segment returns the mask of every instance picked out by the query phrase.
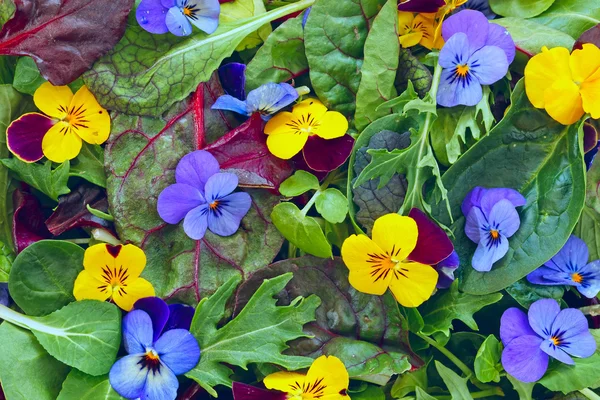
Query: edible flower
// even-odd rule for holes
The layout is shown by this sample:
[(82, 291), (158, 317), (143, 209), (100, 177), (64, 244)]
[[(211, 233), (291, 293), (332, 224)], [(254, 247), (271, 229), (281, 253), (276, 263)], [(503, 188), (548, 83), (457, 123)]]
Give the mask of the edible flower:
[(553, 299), (542, 299), (533, 303), (530, 307), (527, 315), (518, 308), (508, 308), (501, 317), (500, 335), (504, 348), (501, 359), (503, 366), (507, 373), (524, 382), (534, 382), (542, 378), (548, 367), (549, 357), (572, 366), (574, 362), (571, 356), (584, 358), (592, 356), (596, 349), (596, 343), (589, 330), (588, 323), (582, 312), (577, 309), (565, 309), (561, 311), (558, 302)]
[(145, 30), (154, 34), (163, 34), (169, 32), (177, 36), (189, 36), (192, 32), (192, 25), (208, 34), (213, 33), (217, 28), (219, 23), (220, 5), (219, 0), (142, 0), (136, 11), (136, 18), (140, 26)]
[(600, 119), (600, 71), (600, 50), (596, 45), (585, 43), (581, 49), (574, 50), (570, 55), (568, 49), (560, 47), (550, 49), (543, 47), (541, 53), (534, 56), (528, 63), (525, 69), (525, 85), (527, 96), (535, 108), (544, 108), (553, 119), (564, 125), (574, 124), (586, 113), (590, 113), (593, 119)]
[(271, 115), (286, 107), (294, 102), (298, 99), (299, 95), (295, 88), (287, 83), (267, 83), (249, 92), (246, 100), (241, 100), (230, 95), (223, 95), (218, 98), (211, 108), (221, 110), (229, 110), (248, 117), (257, 112), (261, 114), (263, 120), (271, 119)]
[(37, 108), (44, 113), (27, 113), (11, 123), (7, 130), (7, 144), (9, 149), (16, 157), (25, 162), (30, 163), (38, 161), (44, 156), (53, 162), (60, 163), (77, 157), (82, 147), (82, 140), (91, 144), (102, 144), (107, 140), (110, 132), (111, 119), (107, 111), (99, 105), (96, 99), (86, 86), (82, 86), (74, 96), (69, 86), (53, 86), (50, 82), (45, 82), (34, 92), (34, 102)]
[(559, 252), (541, 267), (530, 273), (527, 277), (528, 281), (535, 284), (546, 285), (563, 285), (574, 286), (583, 295), (588, 298), (595, 298), (600, 290), (600, 260), (596, 260), (588, 263), (589, 253), (586, 243), (578, 237), (571, 235), (567, 242)]
[[(435, 27), (434, 14), (415, 14), (411, 12), (398, 11), (398, 30), (399, 40), (402, 47), (405, 48), (411, 47), (419, 44), (429, 49), (434, 48), (434, 41)], [(435, 47), (437, 48), (441, 47), (441, 43), (438, 41)]]
[(438, 281), (438, 273), (432, 266), (448, 258), (454, 250), (451, 242), (443, 230), (418, 209), (412, 209), (407, 217), (396, 214), (386, 214), (375, 221), (372, 231), (372, 239), (364, 235), (352, 235), (345, 240), (341, 249), (342, 259), (350, 271), (349, 278), (350, 283), (357, 291), (375, 295), (383, 295), (389, 287), (398, 302), (405, 307), (417, 307), (432, 296)]
[(463, 213), (466, 217), (465, 234), (478, 245), (472, 260), (472, 267), (476, 270), (482, 272), (490, 271), (494, 263), (502, 258), (508, 251), (509, 246), (508, 239), (520, 228), (520, 218), (515, 208), (526, 204), (525, 198), (516, 190), (504, 188), (496, 188), (488, 189), (476, 186), (465, 198), (461, 207)]
[(301, 400), (316, 399), (339, 400), (349, 400), (348, 392), (349, 380), (349, 375), (343, 362), (338, 357), (322, 355), (315, 360), (306, 374), (295, 372), (278, 372), (268, 375), (264, 380), (264, 384), (269, 390), (263, 390), (238, 382), (234, 382), (233, 387), (234, 400)]
[(146, 264), (146, 256), (141, 249), (131, 244), (113, 246), (109, 244), (98, 244), (86, 248), (83, 262), (84, 270), (80, 272), (74, 283), (73, 293), (76, 300), (92, 299), (101, 301), (110, 300), (125, 311), (130, 311), (136, 301), (142, 298), (156, 295), (152, 284), (140, 276)]
[(440, 29), (443, 25), (445, 18), (453, 12), (460, 6), (466, 3), (468, 0), (446, 0), (444, 5), (440, 7), (436, 14), (436, 22), (437, 24), (435, 34), (435, 40), (437, 41), (440, 36)]
[(496, 15), (492, 10), (489, 4), (489, 0), (468, 0), (466, 3), (458, 7), (457, 10), (459, 11), (467, 9), (478, 11), (484, 14), (488, 20), (495, 19)]
[(221, 173), (218, 161), (207, 151), (198, 150), (184, 156), (176, 167), (175, 175), (176, 183), (165, 188), (159, 195), (157, 208), (160, 216), (164, 221), (170, 224), (178, 224), (182, 219), (185, 233), (192, 239), (199, 240), (204, 237), (207, 229), (220, 236), (231, 236), (238, 230), (242, 219), (250, 209), (252, 202), (251, 198), (246, 192), (239, 192), (233, 193), (238, 184), (238, 178), (234, 173)]
[(437, 289), (448, 289), (455, 280), (454, 274), (455, 270), (459, 267), (460, 263), (459, 257), (455, 250), (448, 257), (432, 267), (437, 271), (439, 276), (436, 286)]
[(480, 102), (483, 96), (482, 85), (489, 85), (503, 78), (507, 73), (509, 64), (515, 59), (515, 45), (510, 35), (505, 28), (495, 24), (490, 24), (485, 16), (481, 12), (470, 10), (464, 10), (454, 15), (444, 22), (442, 29), (442, 35), (446, 43), (440, 52), (439, 63), (443, 68), (437, 99), (438, 104), (447, 107), (459, 105), (473, 106)]
[(127, 314), (123, 319), (123, 343), (128, 355), (117, 361), (112, 367), (109, 373), (109, 381), (114, 390), (122, 396), (128, 399), (163, 400), (176, 400), (179, 383), (176, 376), (184, 374), (196, 366), (200, 358), (200, 349), (197, 341), (187, 329), (171, 329), (157, 335), (153, 327), (153, 321), (148, 313), (140, 309), (136, 309)]
[(430, 13), (436, 13), (440, 8), (446, 4), (445, 0), (401, 0), (398, 6), (398, 10), (407, 12)]
[(182, 329), (189, 330), (195, 311), (193, 307), (183, 304), (168, 304), (159, 297), (146, 297), (135, 302), (133, 309), (145, 311), (150, 317), (152, 321), (153, 333), (153, 340), (156, 341), (165, 332), (174, 329)]

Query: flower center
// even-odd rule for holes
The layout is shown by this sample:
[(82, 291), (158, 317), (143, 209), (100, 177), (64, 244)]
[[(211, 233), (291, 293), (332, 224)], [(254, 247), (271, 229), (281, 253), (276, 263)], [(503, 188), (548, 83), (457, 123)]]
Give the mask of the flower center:
[(212, 210), (216, 210), (217, 209), (219, 205), (219, 201), (218, 200), (214, 200), (213, 202), (209, 204), (209, 208)]
[(560, 338), (559, 338), (556, 336), (551, 336), (549, 340), (556, 346), (560, 346), (561, 342)]
[(290, 127), (296, 131), (296, 133), (306, 133), (309, 135), (314, 135), (316, 129), (321, 123), (313, 117), (311, 113), (302, 114), (300, 118), (297, 118), (285, 124)]
[(101, 292), (105, 292), (113, 293), (117, 292), (121, 295), (127, 294), (126, 290), (127, 286), (127, 280), (129, 276), (128, 269), (121, 266), (117, 268), (112, 268), (105, 266), (102, 270), (102, 278), (103, 284), (97, 287)]
[(392, 272), (398, 280), (400, 275), (405, 276), (406, 269), (402, 267), (403, 260), (398, 258), (401, 248), (396, 249), (394, 244), (391, 251), (380, 254), (368, 254), (369, 258), (366, 262), (371, 264), (372, 271), (370, 273), (374, 283), (382, 279), (386, 279), (390, 272)]
[(490, 231), (490, 236), (493, 238), (491, 239), (497, 240), (499, 237), (500, 236), (498, 230), (493, 229), (491, 230)]
[(582, 283), (584, 279), (582, 275), (578, 273), (573, 273), (571, 276), (572, 281), (576, 283)]
[(147, 348), (146, 353), (142, 356), (140, 361), (138, 363), (143, 368), (147, 368), (154, 372), (160, 372), (160, 356), (155, 350), (151, 348)]
[(183, 11), (184, 15), (188, 16), (192, 16), (193, 14), (193, 13), (192, 9), (188, 7), (184, 7)]
[(469, 67), (467, 64), (463, 64), (461, 65), (457, 65), (456, 68), (456, 74), (461, 77), (465, 77), (468, 73), (470, 68)]

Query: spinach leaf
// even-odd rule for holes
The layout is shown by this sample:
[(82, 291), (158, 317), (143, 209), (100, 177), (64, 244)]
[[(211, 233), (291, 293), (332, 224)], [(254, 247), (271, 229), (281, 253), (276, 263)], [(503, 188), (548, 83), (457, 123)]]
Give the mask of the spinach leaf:
[(559, 301), (563, 297), (564, 291), (564, 286), (555, 286), (535, 285), (528, 282), (526, 278), (524, 278), (516, 282), (506, 288), (507, 293), (521, 305), (522, 307), (527, 308), (535, 301), (545, 298), (553, 298)]
[(57, 202), (59, 196), (70, 193), (70, 190), (67, 185), (69, 176), (70, 162), (66, 161), (53, 169), (51, 161), (47, 160), (44, 164), (32, 163), (26, 163), (16, 158), (0, 159), (1, 163), (12, 171), (16, 178), (30, 185)]
[(513, 17), (530, 18), (538, 15), (547, 10), (556, 0), (489, 0), (489, 4), (493, 11), (497, 14), (508, 17)]
[(293, 175), (282, 182), (279, 188), (280, 193), (285, 196), (289, 197), (293, 197), (298, 196), (311, 190), (318, 190), (320, 186), (319, 179), (312, 174), (308, 172), (301, 170), (297, 170)]
[(579, 38), (583, 32), (600, 23), (600, 2), (590, 2), (586, 0), (556, 0), (550, 8), (543, 13), (531, 19), (538, 23), (564, 32), (574, 38)]
[(56, 400), (125, 400), (111, 386), (107, 375), (99, 376), (93, 376), (85, 374), (73, 368), (62, 385), (62, 389)]
[(508, 17), (493, 20), (493, 22), (506, 28), (509, 32), (518, 48), (525, 51), (530, 54), (534, 55), (540, 53), (544, 45), (549, 48), (558, 47), (564, 47), (571, 49), (576, 40), (573, 37), (561, 31), (542, 24), (533, 20), (528, 20), (515, 17)]
[(20, 92), (26, 94), (33, 95), (37, 88), (46, 81), (41, 75), (33, 59), (29, 57), (20, 57), (16, 65), (14, 81), (13, 82), (13, 87)]
[(348, 202), (346, 198), (338, 189), (332, 188), (328, 188), (318, 193), (315, 204), (317, 210), (325, 220), (331, 223), (342, 223), (345, 219), (348, 212)]

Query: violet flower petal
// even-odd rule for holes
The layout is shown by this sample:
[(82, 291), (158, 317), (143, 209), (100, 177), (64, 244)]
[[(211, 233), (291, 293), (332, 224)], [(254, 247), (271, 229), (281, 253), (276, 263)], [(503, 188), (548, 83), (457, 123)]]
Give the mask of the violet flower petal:
[(196, 188), (186, 184), (175, 184), (167, 187), (160, 193), (157, 203), (157, 210), (160, 217), (166, 222), (170, 224), (177, 224), (185, 217), (187, 213), (205, 202), (205, 200), (200, 191)]
[(542, 299), (531, 304), (528, 314), (528, 320), (531, 327), (539, 336), (545, 339), (549, 338), (551, 334), (553, 322), (560, 311), (560, 307), (557, 301), (553, 299)]
[(195, 311), (194, 307), (182, 304), (172, 304), (168, 306), (170, 311), (168, 320), (163, 330), (166, 331), (173, 329), (183, 329), (190, 330), (191, 324)]
[(482, 87), (476, 79), (466, 80), (464, 85), (457, 80), (454, 79), (454, 70), (444, 69), (442, 73), (439, 91), (437, 96), (438, 104), (445, 107), (453, 107), (458, 105), (473, 106), (479, 103), (483, 95)]
[(208, 226), (208, 213), (209, 207), (206, 203), (199, 206), (188, 212), (184, 219), (183, 228), (187, 236), (194, 240), (200, 240), (204, 237), (206, 230)]
[(543, 340), (537, 336), (529, 335), (525, 335), (514, 339), (506, 346), (502, 353), (501, 361), (505, 371), (514, 377), (524, 382), (536, 382), (543, 376), (547, 369), (549, 360), (549, 356), (539, 348)]
[(509, 247), (507, 238), (502, 234), (500, 234), (498, 239), (492, 243), (486, 243), (487, 239), (483, 238), (479, 244), (472, 258), (472, 267), (479, 272), (486, 272), (490, 271), (494, 263), (505, 256)]
[(477, 207), (472, 207), (468, 214), (465, 225), (465, 233), (470, 240), (478, 244), (482, 239), (482, 227), (487, 225), (487, 220), (480, 209)]
[(151, 346), (153, 342), (153, 334), (152, 321), (149, 315), (145, 311), (139, 310), (133, 310), (124, 317), (122, 322), (123, 326), (123, 343), (126, 351), (130, 354), (141, 353), (145, 353), (147, 348)]
[(236, 63), (232, 62), (221, 66), (218, 70), (219, 79), (222, 87), (224, 89), (225, 93), (242, 101), (246, 99), (245, 87), (246, 81), (245, 73), (246, 69), (246, 65), (241, 63)]
[(247, 105), (247, 110), (249, 115), (255, 112), (259, 112), (263, 115), (263, 119), (277, 112), (281, 109), (291, 104), (297, 100), (299, 95), (295, 88), (286, 83), (282, 83), (278, 84), (274, 83), (267, 83), (254, 90), (249, 93), (246, 101)]
[(580, 335), (589, 331), (588, 323), (586, 318), (580, 310), (571, 308), (566, 308), (568, 309), (561, 310), (553, 321), (551, 329), (552, 335), (560, 335), (561, 339), (567, 340), (573, 337)]
[(166, 23), (166, 18), (169, 8), (164, 6), (163, 2), (160, 0), (142, 0), (137, 9), (136, 10), (136, 18), (139, 25), (145, 30), (154, 34), (163, 34), (168, 32), (169, 30)]
[(546, 267), (542, 266), (527, 275), (527, 280), (531, 283), (541, 285), (569, 285), (573, 286), (577, 285), (566, 273), (562, 272), (557, 272), (556, 270)]
[(516, 47), (511, 35), (510, 34), (507, 29), (499, 25), (490, 22), (489, 26), (489, 30), (487, 40), (485, 44), (487, 46), (495, 46), (501, 48), (504, 52), (506, 56), (509, 65), (513, 62), (516, 52)]
[(556, 346), (551, 340), (547, 339), (542, 342), (540, 346), (541, 350), (553, 358), (565, 364), (570, 365), (574, 365), (574, 361), (560, 346)]
[(7, 129), (6, 134), (7, 145), (11, 152), (20, 159), (26, 162), (34, 162), (40, 160), (44, 155), (42, 149), (42, 142), (43, 138), (50, 128), (54, 125), (54, 121), (50, 118), (42, 114), (36, 113), (27, 113), (11, 123)]
[(208, 215), (208, 226), (211, 232), (221, 236), (230, 236), (238, 231), (241, 221), (250, 209), (252, 202), (250, 195), (244, 192), (237, 192), (221, 198), (216, 212), (211, 210)]
[(190, 35), (192, 32), (192, 26), (188, 19), (183, 12), (179, 7), (176, 6), (169, 9), (166, 15), (165, 22), (169, 31), (173, 34), (181, 37)]
[(205, 194), (206, 200), (209, 204), (224, 197), (233, 192), (236, 188), (238, 184), (238, 178), (236, 174), (223, 172), (214, 175), (209, 178), (205, 186)]
[(597, 344), (592, 334), (588, 331), (575, 336), (570, 337), (567, 342), (562, 344), (561, 347), (565, 352), (573, 356), (582, 358), (586, 358), (591, 356), (596, 352)]
[(135, 302), (134, 309), (145, 311), (151, 318), (153, 330), (153, 342), (155, 342), (161, 335), (170, 316), (170, 308), (161, 298), (155, 297), (146, 297)]
[(408, 216), (416, 222), (418, 229), (418, 237), (416, 245), (413, 251), (409, 254), (408, 259), (420, 263), (427, 265), (434, 265), (439, 263), (449, 257), (455, 249), (447, 234), (436, 223), (432, 221), (420, 210), (416, 208), (412, 208), (409, 212)]
[(302, 21), (302, 25), (303, 29), (305, 28), (308, 18), (312, 9), (312, 5), (311, 7), (307, 8), (304, 13), (303, 16)]
[(302, 152), (302, 157), (309, 168), (315, 171), (322, 172), (327, 172), (335, 170), (345, 163), (350, 156), (355, 140), (347, 134), (341, 137), (327, 140), (316, 136), (310, 136), (305, 145)]
[(206, 33), (211, 34), (215, 32), (219, 25), (220, 5), (219, 0), (188, 0), (187, 6), (193, 9), (199, 9), (199, 11), (194, 14), (194, 18), (190, 18), (190, 22), (195, 26)]
[(458, 33), (462, 33), (466, 35), (468, 42), (469, 54), (472, 54), (483, 47), (486, 43), (490, 24), (484, 14), (480, 12), (472, 10), (463, 10), (451, 16), (444, 21), (442, 25), (442, 36), (447, 43), (451, 37)]
[(220, 171), (220, 167), (218, 162), (212, 154), (203, 150), (197, 150), (186, 155), (181, 159), (177, 166), (175, 175), (176, 177), (176, 182), (186, 184), (195, 187), (204, 193), (204, 188), (209, 178)]
[(466, 34), (462, 33), (458, 33), (452, 36), (445, 44), (441, 50), (439, 56), (439, 64), (446, 69), (452, 69), (459, 65), (467, 63), (471, 54), (469, 51), (469, 42)]
[(478, 186), (472, 189), (467, 195), (463, 201), (461, 208), (464, 215), (467, 216), (472, 207), (480, 207), (488, 216), (492, 208), (499, 200), (506, 199), (512, 202), (514, 207), (522, 206), (526, 204), (526, 200), (517, 190), (506, 188), (486, 188)]
[(141, 353), (140, 354), (128, 355), (116, 361), (111, 368), (109, 374), (109, 380), (112, 387), (118, 394), (128, 399), (135, 399), (140, 398), (143, 394), (149, 369), (145, 368), (140, 368), (140, 362), (145, 354)]
[(509, 65), (504, 51), (500, 47), (486, 45), (473, 53), (469, 60), (470, 69), (469, 74), (473, 76), (483, 85), (490, 85), (500, 80), (507, 74)]
[(454, 275), (454, 271), (460, 266), (460, 261), (457, 252), (453, 251), (450, 256), (445, 259), (439, 263), (433, 266), (438, 273), (438, 281), (436, 285), (437, 289), (445, 289), (449, 288), (455, 279)]
[(585, 242), (579, 238), (573, 235), (571, 235), (565, 244), (558, 253), (549, 260), (545, 265), (550, 268), (565, 272), (574, 272), (586, 266), (589, 258), (589, 253), (588, 248)]
[(193, 335), (187, 330), (181, 329), (174, 329), (166, 332), (158, 339), (154, 346), (155, 350), (160, 354), (161, 361), (176, 375), (180, 375), (185, 373), (194, 368), (197, 364), (200, 358), (200, 349), (197, 341)]
[(250, 116), (251, 112), (248, 111), (248, 107), (246, 101), (242, 101), (233, 96), (227, 95), (222, 95), (215, 102), (211, 107), (211, 109), (216, 110), (225, 110), (230, 111), (246, 116)]
[(536, 336), (536, 334), (530, 327), (527, 315), (521, 310), (515, 307), (513, 307), (506, 310), (501, 317), (500, 326), (500, 336), (502, 343), (506, 346), (513, 340), (522, 336)]
[(491, 9), (489, 5), (489, 0), (468, 0), (465, 4), (461, 5), (457, 10), (461, 10), (468, 9), (479, 11), (485, 15), (488, 20), (493, 19), (497, 16)]
[(176, 399), (179, 383), (175, 375), (165, 364), (161, 362), (160, 367), (160, 373), (147, 373), (146, 381), (143, 392), (140, 398), (146, 400), (167, 400)]
[(509, 200), (501, 200), (493, 207), (488, 217), (488, 221), (492, 229), (498, 230), (501, 234), (507, 238), (513, 236), (520, 226), (520, 218), (515, 208)]

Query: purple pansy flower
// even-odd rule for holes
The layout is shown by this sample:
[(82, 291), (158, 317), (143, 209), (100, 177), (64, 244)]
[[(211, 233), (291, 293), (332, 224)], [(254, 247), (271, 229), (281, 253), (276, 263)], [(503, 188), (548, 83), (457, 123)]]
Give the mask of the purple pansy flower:
[(156, 297), (147, 297), (139, 300), (135, 303), (133, 309), (143, 310), (151, 317), (155, 342), (165, 332), (174, 329), (182, 329), (189, 330), (195, 311), (193, 307), (182, 304), (168, 304), (160, 298)]
[(439, 289), (446, 289), (451, 286), (455, 279), (454, 275), (454, 271), (459, 267), (460, 261), (457, 253), (454, 250), (447, 258), (435, 265), (433, 265), (434, 269), (438, 272), (439, 278), (436, 287)]
[(187, 372), (196, 366), (200, 358), (200, 349), (194, 336), (187, 329), (172, 329), (164, 332), (155, 340), (156, 335), (153, 326), (153, 321), (148, 313), (140, 309), (134, 309), (123, 318), (123, 342), (128, 355), (117, 361), (112, 367), (109, 374), (109, 381), (114, 390), (122, 396), (129, 399), (141, 398), (147, 400), (172, 400), (176, 398), (179, 384), (176, 376)]
[(543, 376), (548, 368), (549, 356), (571, 366), (574, 362), (571, 356), (585, 358), (593, 355), (596, 349), (596, 343), (589, 330), (588, 323), (582, 312), (576, 309), (565, 309), (561, 311), (558, 303), (553, 299), (541, 299), (532, 304), (527, 315), (517, 308), (508, 308), (501, 317), (500, 335), (504, 348), (502, 355), (502, 364), (507, 373), (524, 382), (535, 382)]
[(236, 175), (231, 173), (221, 173), (218, 161), (207, 151), (197, 150), (183, 157), (177, 166), (175, 176), (177, 183), (169, 186), (162, 191), (158, 198), (158, 213), (165, 222), (172, 224), (178, 224), (182, 219), (185, 233), (194, 240), (199, 240), (203, 238), (207, 229), (220, 236), (229, 236), (234, 234), (238, 229), (242, 219), (250, 209), (252, 201), (250, 196), (244, 192), (233, 193), (239, 183)]
[(488, 20), (495, 19), (496, 15), (491, 9), (489, 4), (489, 0), (468, 0), (466, 3), (458, 7), (457, 10), (459, 12), (463, 10), (468, 9), (478, 11), (482, 13), (486, 16)]
[(163, 34), (169, 32), (177, 36), (186, 36), (191, 34), (193, 25), (210, 35), (217, 29), (219, 23), (220, 5), (219, 0), (142, 0), (136, 11), (136, 17), (140, 26), (147, 31), (154, 34)]
[(564, 285), (575, 286), (580, 293), (588, 298), (594, 298), (600, 290), (600, 260), (593, 261), (588, 264), (589, 252), (586, 243), (578, 237), (571, 235), (567, 242), (559, 252), (541, 267), (530, 273), (527, 277), (528, 281), (535, 284), (546, 285)]
[(443, 0), (402, 0), (398, 6), (399, 11), (426, 13), (434, 13), (447, 3)]
[(509, 64), (513, 61), (515, 54), (515, 45), (510, 35), (506, 29), (496, 24), (490, 24), (483, 13), (471, 10), (464, 10), (448, 18), (442, 25), (442, 35), (446, 42), (439, 54), (439, 63), (443, 68), (440, 84), (437, 96), (438, 104), (448, 107), (459, 105), (474, 106), (482, 99), (482, 85), (489, 85), (503, 78), (507, 73)]
[(504, 257), (508, 250), (508, 239), (519, 229), (520, 221), (516, 208), (526, 204), (525, 198), (516, 190), (504, 188), (498, 188), (488, 189), (476, 186), (465, 198), (461, 208), (467, 219), (465, 227), (465, 234), (478, 245), (472, 260), (472, 267), (478, 271), (483, 272), (490, 271), (494, 263)]

